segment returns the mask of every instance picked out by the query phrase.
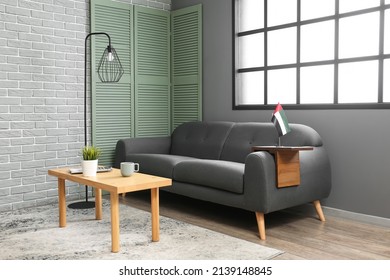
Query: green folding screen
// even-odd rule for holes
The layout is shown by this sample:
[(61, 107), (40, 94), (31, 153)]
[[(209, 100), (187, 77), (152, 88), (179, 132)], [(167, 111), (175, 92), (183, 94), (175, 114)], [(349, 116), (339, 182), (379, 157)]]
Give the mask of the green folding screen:
[(131, 137), (152, 137), (169, 135), (176, 126), (186, 121), (201, 120), (202, 115), (201, 106), (202, 101), (201, 44), (201, 9), (200, 5), (172, 12), (115, 2), (107, 0), (91, 0), (91, 32), (107, 32), (111, 37), (113, 46), (117, 52), (125, 71), (119, 83), (102, 83), (97, 76), (96, 69), (101, 56), (108, 43), (106, 36), (93, 36), (91, 42), (91, 73), (92, 121), (92, 143), (104, 150), (99, 163), (112, 166), (116, 143), (119, 139)]

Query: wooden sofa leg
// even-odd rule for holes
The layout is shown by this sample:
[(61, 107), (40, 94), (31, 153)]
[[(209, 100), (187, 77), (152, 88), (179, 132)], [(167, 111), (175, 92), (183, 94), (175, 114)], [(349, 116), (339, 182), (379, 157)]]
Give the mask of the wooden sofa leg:
[(315, 208), (318, 216), (321, 221), (324, 222), (325, 222), (325, 218), (322, 210), (321, 205), (319, 200), (317, 200), (313, 202)]
[(257, 221), (258, 227), (260, 238), (262, 240), (266, 240), (265, 227), (264, 213), (259, 212), (255, 212)]

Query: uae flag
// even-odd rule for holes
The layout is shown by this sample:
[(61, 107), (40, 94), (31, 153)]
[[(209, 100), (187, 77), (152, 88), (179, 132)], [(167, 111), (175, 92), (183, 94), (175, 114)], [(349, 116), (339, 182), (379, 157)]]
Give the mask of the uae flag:
[(290, 127), (289, 126), (287, 118), (283, 109), (279, 102), (278, 103), (273, 113), (271, 121), (273, 122), (278, 132), (279, 136), (282, 136), (286, 134), (291, 131)]

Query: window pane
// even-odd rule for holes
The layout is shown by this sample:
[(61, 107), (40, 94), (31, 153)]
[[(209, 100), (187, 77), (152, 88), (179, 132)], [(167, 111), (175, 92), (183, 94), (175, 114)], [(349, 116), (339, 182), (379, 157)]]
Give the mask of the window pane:
[(298, 21), (297, 20), (297, 0), (271, 0), (273, 1), (268, 1), (268, 13), (267, 24), (268, 26), (272, 26), (289, 23)]
[(362, 56), (373, 55), (378, 55), (379, 51), (379, 12), (372, 13), (344, 18), (340, 19), (339, 44), (340, 42), (339, 55), (340, 58), (345, 58)]
[(238, 3), (239, 10), (238, 14), (239, 30), (240, 32), (250, 30), (262, 28), (264, 27), (264, 0), (239, 0)]
[(245, 36), (239, 37), (239, 68), (260, 67), (264, 66), (264, 33), (256, 34)]
[(334, 20), (313, 24), (303, 25), (301, 28), (301, 61), (304, 62), (326, 60), (334, 59)]
[(378, 102), (378, 61), (364, 61), (366, 62), (344, 63), (339, 65), (339, 86), (338, 97), (339, 103), (351, 103)]
[(276, 70), (268, 71), (268, 104), (276, 104), (279, 102), (282, 104), (296, 104), (296, 70), (294, 67), (289, 69), (280, 69)]
[(300, 77), (301, 82), (300, 87), (300, 102), (303, 104), (330, 103), (333, 103), (334, 99), (334, 65), (322, 65), (324, 66), (304, 67), (301, 68)]
[(259, 71), (257, 72), (238, 73), (238, 88), (237, 92), (239, 93), (236, 97), (236, 105), (255, 104), (264, 104), (264, 72)]
[[(385, 24), (384, 41), (384, 52), (385, 54), (389, 54), (390, 52), (390, 10), (386, 10), (385, 13)], [(389, 1), (390, 3), (390, 0)]]
[(384, 59), (384, 67), (383, 92), (383, 101), (386, 102), (390, 102), (390, 59), (386, 59), (385, 61)]
[(340, 0), (340, 9), (339, 7), (340, 13), (343, 13), (352, 11), (359, 10), (367, 8), (375, 7), (379, 6), (380, 2), (380, 0)]
[(296, 27), (292, 27), (294, 28), (289, 28), (272, 31), (268, 33), (268, 65), (278, 65), (283, 64), (296, 63), (296, 44), (297, 34)]
[(301, 20), (305, 20), (327, 16), (334, 15), (335, 13), (335, 4), (334, 0), (301, 0)]

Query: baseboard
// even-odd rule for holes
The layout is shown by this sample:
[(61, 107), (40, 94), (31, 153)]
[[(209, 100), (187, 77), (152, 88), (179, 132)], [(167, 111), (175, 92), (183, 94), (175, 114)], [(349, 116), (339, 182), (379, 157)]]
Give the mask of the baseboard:
[[(325, 206), (322, 206), (323, 211), (325, 216), (329, 216), (347, 219), (359, 222), (380, 226), (385, 227), (390, 227), (390, 219), (376, 216), (369, 215), (353, 212), (348, 211), (334, 208)], [(316, 214), (315, 210), (312, 204), (307, 204), (299, 206), (292, 208), (290, 208), (289, 211), (300, 214), (305, 213), (307, 214), (310, 213), (315, 216)]]

